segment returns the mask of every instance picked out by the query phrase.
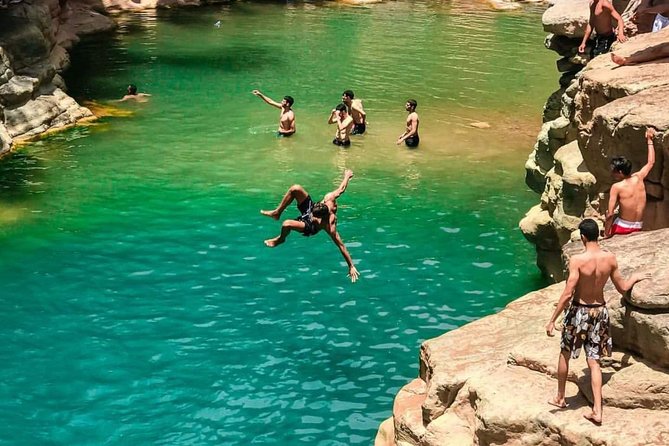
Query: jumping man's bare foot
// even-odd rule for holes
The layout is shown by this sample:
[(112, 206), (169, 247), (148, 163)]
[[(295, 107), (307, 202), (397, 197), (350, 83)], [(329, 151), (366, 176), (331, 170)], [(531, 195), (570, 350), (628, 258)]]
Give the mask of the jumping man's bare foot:
[(264, 241), (265, 245), (272, 248), (273, 247), (275, 247), (283, 243), (283, 240), (280, 239), (280, 237), (276, 237), (272, 239), (268, 239)]
[(269, 211), (265, 210), (262, 210), (259, 212), (263, 215), (273, 218), (274, 220), (278, 220), (280, 218), (280, 214), (275, 210)]
[(564, 409), (568, 407), (568, 405), (564, 399), (565, 398), (559, 399), (557, 398), (559, 397), (554, 397), (547, 401), (548, 404), (556, 407), (562, 409)]
[(584, 414), (583, 417), (587, 419), (589, 421), (598, 426), (602, 425), (602, 420), (601, 415), (598, 415), (593, 412), (588, 413), (590, 414)]

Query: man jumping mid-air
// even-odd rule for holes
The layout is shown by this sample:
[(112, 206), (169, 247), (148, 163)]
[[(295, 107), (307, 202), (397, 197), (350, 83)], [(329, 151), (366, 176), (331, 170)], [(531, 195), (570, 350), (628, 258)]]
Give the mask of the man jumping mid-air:
[(261, 210), (261, 214), (278, 220), (285, 209), (295, 200), (301, 215), (294, 219), (287, 219), (283, 221), (280, 235), (274, 238), (265, 240), (265, 245), (269, 247), (275, 247), (283, 243), (292, 230), (301, 233), (305, 236), (313, 236), (322, 229), (326, 231), (342, 254), (349, 268), (349, 276), (352, 282), (356, 282), (359, 277), (359, 273), (355, 267), (348, 251), (336, 229), (337, 217), (336, 218), (337, 206), (336, 200), (344, 193), (353, 174), (352, 170), (346, 170), (342, 181), (338, 188), (324, 196), (322, 201), (314, 203), (307, 191), (300, 185), (291, 186), (275, 210)]

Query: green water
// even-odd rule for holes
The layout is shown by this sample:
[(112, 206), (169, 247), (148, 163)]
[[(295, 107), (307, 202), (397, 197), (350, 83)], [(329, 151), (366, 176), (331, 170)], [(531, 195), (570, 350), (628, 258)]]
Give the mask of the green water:
[[(419, 343), (502, 308), (509, 301), (542, 285), (531, 248), (523, 240), (516, 223), (537, 198), (523, 184), (523, 164), (539, 124), (541, 105), (555, 84), (551, 54), (543, 49), (539, 9), (513, 13), (491, 13), (477, 4), (398, 1), (358, 9), (333, 5), (236, 3), (231, 6), (136, 14), (124, 17), (117, 33), (82, 42), (72, 54), (74, 64), (65, 77), (75, 98), (111, 103), (131, 81), (153, 95), (147, 104), (120, 104), (132, 117), (105, 117), (95, 126), (75, 128), (30, 144), (0, 163), (0, 299), (0, 383), (0, 444), (33, 445), (371, 444), (379, 423), (390, 415), (394, 393), (416, 375)], [(325, 234), (310, 238), (292, 235), (282, 247), (268, 249), (261, 242), (277, 234), (280, 225), (257, 211), (275, 206), (288, 185), (300, 182), (317, 198), (337, 186), (345, 167), (356, 173), (339, 205), (339, 230), (363, 276), (355, 285), (347, 281), (344, 260)], [(334, 130), (325, 121), (347, 87), (364, 100), (370, 123), (368, 134), (355, 138), (349, 150), (330, 144)], [(276, 139), (277, 112), (249, 93), (256, 87), (276, 98), (294, 95), (298, 134), (289, 139)], [(421, 146), (415, 151), (393, 144), (405, 123), (404, 100), (416, 97), (421, 118)], [(469, 127), (472, 121), (490, 122), (490, 130)]]

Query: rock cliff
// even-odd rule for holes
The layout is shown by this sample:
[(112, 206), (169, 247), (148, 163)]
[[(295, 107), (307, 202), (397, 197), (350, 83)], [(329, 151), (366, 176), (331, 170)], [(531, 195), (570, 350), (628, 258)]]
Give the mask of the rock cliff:
[(68, 50), (84, 35), (112, 30), (116, 25), (109, 14), (113, 12), (162, 7), (193, 6), (210, 3), (222, 3), (226, 0), (24, 0), (11, 2), (8, 7), (0, 10), (0, 156), (10, 152), (15, 142), (41, 134), (48, 131), (63, 128), (94, 117), (90, 110), (77, 104), (66, 92), (65, 84), (59, 73), (69, 66)]
[[(635, 65), (620, 67), (613, 63), (608, 54), (595, 58), (582, 69), (587, 60), (576, 50), (583, 35), (588, 13), (588, 0), (557, 0), (545, 13), (543, 19), (545, 29), (551, 33), (546, 40), (546, 46), (555, 51), (562, 57), (557, 63), (558, 70), (563, 73), (560, 82), (561, 88), (552, 94), (545, 106), (542, 126), (535, 147), (526, 164), (526, 183), (541, 196), (540, 203), (530, 210), (520, 224), (521, 230), (536, 247), (538, 265), (544, 274), (557, 280), (564, 278), (560, 257), (561, 247), (566, 243), (582, 218), (587, 217), (599, 218), (605, 213), (611, 181), (609, 163), (612, 156), (621, 155), (633, 161), (633, 170), (637, 170), (646, 163), (645, 129), (650, 125), (659, 131), (655, 139), (656, 164), (646, 182), (648, 203), (644, 217), (644, 229), (655, 229), (669, 226), (669, 164), (665, 161), (669, 150), (669, 116), (666, 112), (669, 89), (669, 59), (659, 59)], [(669, 28), (657, 33), (639, 35), (624, 43), (615, 45), (613, 50), (624, 56), (639, 55), (669, 44)], [(618, 9), (625, 8), (623, 1)]]
[[(621, 297), (609, 281), (604, 293), (611, 313), (614, 356), (603, 362), (604, 423), (600, 428), (582, 418), (592, 401), (588, 371), (584, 357), (571, 361), (567, 389), (568, 408), (562, 411), (545, 403), (556, 391), (556, 369), (559, 350), (559, 337), (546, 337), (544, 328), (564, 287), (562, 283), (531, 293), (509, 304), (504, 310), (424, 343), (421, 348), (419, 377), (401, 389), (394, 402), (393, 416), (381, 425), (374, 446), (556, 445), (602, 446), (669, 445), (669, 332), (669, 229), (613, 237), (601, 244), (616, 254), (624, 277), (639, 268), (651, 272), (653, 279), (636, 284), (629, 296)], [(567, 244), (564, 250), (565, 260), (583, 249), (580, 242)]]

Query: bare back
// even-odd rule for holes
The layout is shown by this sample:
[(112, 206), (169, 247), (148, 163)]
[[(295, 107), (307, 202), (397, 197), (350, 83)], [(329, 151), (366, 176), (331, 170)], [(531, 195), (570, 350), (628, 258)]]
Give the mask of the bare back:
[(614, 254), (600, 250), (593, 252), (587, 252), (573, 256), (571, 261), (578, 270), (578, 281), (575, 288), (574, 295), (574, 301), (587, 304), (605, 304), (603, 292), (604, 286), (617, 268), (617, 262)]
[(643, 221), (643, 214), (646, 204), (646, 191), (644, 181), (634, 173), (632, 176), (614, 184), (611, 192), (616, 195), (619, 206), (619, 218), (632, 222)]

